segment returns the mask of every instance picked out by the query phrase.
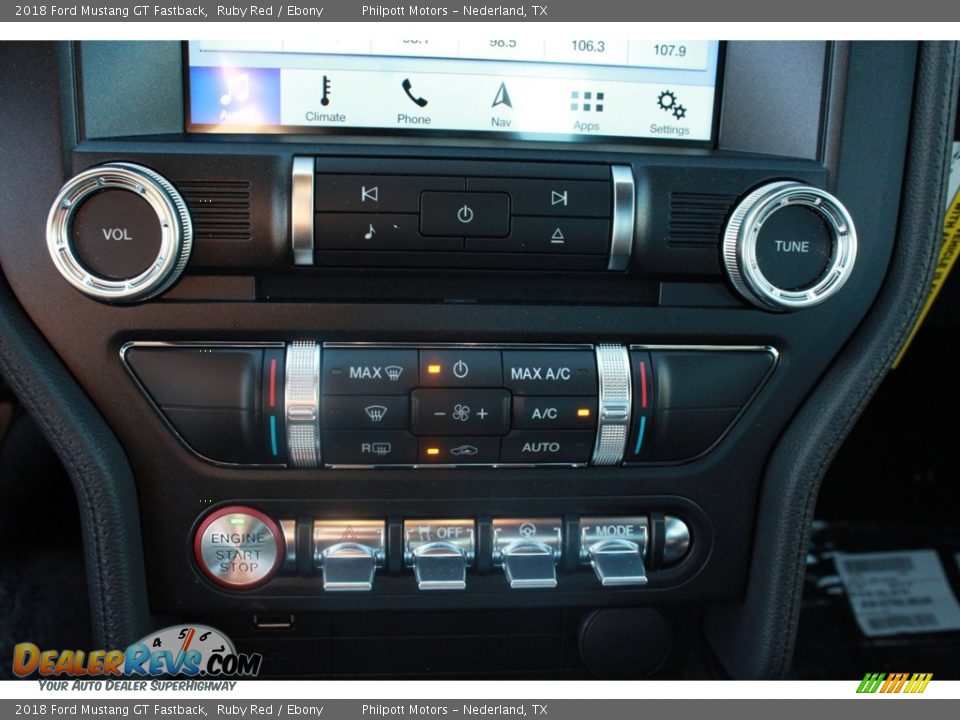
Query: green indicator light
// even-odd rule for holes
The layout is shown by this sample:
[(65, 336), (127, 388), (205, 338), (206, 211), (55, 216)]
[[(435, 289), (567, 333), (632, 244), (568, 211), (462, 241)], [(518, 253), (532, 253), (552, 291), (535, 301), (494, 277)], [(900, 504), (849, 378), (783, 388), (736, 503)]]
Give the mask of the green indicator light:
[(241, 525), (245, 523), (245, 518), (241, 517), (237, 516), (239, 517), (231, 517), (229, 522), (233, 525)]

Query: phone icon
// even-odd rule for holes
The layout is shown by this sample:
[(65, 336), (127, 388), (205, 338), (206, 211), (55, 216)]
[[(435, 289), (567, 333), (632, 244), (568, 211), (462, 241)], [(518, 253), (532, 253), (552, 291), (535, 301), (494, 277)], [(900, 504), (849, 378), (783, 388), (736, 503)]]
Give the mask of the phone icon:
[(426, 107), (429, 101), (424, 98), (415, 96), (412, 91), (412, 82), (408, 79), (404, 79), (402, 83), (402, 87), (409, 99), (421, 108)]

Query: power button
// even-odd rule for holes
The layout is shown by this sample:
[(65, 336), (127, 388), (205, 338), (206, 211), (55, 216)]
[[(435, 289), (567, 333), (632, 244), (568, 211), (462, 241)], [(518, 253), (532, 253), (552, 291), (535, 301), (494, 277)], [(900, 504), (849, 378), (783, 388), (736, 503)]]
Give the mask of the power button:
[(506, 237), (510, 231), (510, 197), (507, 193), (449, 192), (426, 192), (421, 195), (420, 231), (425, 236), (494, 237)]

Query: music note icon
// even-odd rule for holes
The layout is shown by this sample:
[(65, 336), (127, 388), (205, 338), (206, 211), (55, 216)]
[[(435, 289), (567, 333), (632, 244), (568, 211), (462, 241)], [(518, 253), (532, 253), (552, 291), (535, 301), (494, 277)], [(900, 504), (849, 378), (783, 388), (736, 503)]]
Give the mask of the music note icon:
[(364, 235), (364, 239), (367, 240), (371, 240), (376, 233), (376, 231), (371, 223), (370, 225), (369, 223), (369, 228), (368, 232)]
[(228, 79), (227, 93), (223, 94), (220, 98), (221, 105), (226, 106), (231, 104), (235, 99), (240, 102), (246, 101), (249, 97), (250, 91), (249, 74), (244, 73), (232, 77)]

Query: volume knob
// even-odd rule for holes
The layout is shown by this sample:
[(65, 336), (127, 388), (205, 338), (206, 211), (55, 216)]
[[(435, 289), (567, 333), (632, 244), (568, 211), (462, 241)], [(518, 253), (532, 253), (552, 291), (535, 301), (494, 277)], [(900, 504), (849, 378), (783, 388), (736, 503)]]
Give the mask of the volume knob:
[(47, 220), (47, 244), (52, 259), (59, 272), (71, 285), (88, 296), (101, 301), (118, 303), (141, 301), (164, 292), (178, 279), (189, 259), (193, 237), (192, 222), (185, 202), (170, 182), (150, 169), (130, 163), (112, 163), (85, 170), (68, 181), (54, 200)]
[(825, 191), (794, 181), (779, 181), (762, 186), (745, 197), (735, 209), (726, 227), (723, 242), (723, 261), (731, 283), (743, 298), (760, 308), (777, 311), (790, 311), (818, 305), (837, 293), (850, 277), (857, 256), (857, 237), (851, 215), (839, 200)]

